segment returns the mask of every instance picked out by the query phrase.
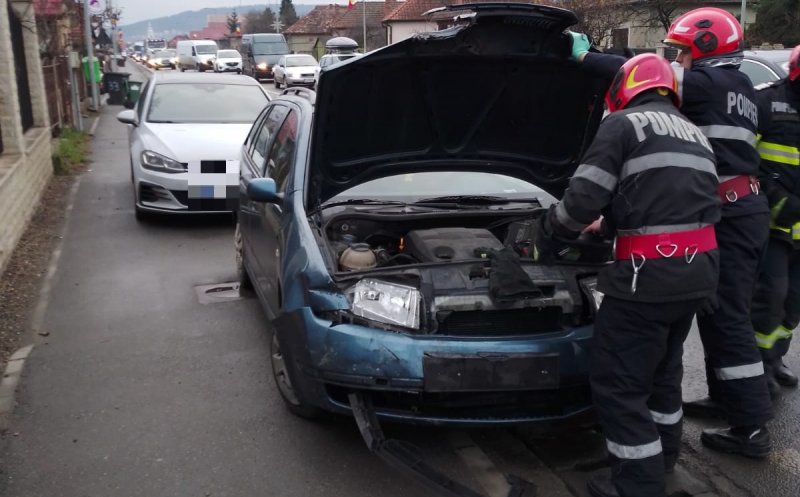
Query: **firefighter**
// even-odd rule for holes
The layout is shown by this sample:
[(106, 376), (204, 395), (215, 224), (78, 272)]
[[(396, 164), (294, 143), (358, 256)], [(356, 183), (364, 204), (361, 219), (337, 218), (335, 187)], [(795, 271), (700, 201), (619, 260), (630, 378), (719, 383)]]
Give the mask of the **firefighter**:
[(595, 404), (604, 430), (612, 471), (612, 480), (601, 478), (590, 481), (589, 490), (593, 496), (640, 496), (657, 497), (665, 495), (665, 473), (674, 467), (681, 444), (682, 414), (681, 384), (683, 343), (690, 330), (694, 313), (715, 293), (718, 274), (718, 253), (713, 225), (720, 219), (717, 170), (711, 145), (702, 132), (677, 110), (679, 100), (674, 72), (666, 60), (654, 54), (642, 54), (627, 61), (618, 72), (605, 97), (609, 112), (569, 184), (562, 201), (541, 218), (534, 253), (538, 260), (551, 259), (562, 239), (574, 239), (603, 213), (602, 232), (616, 235), (615, 262), (600, 272), (598, 289), (605, 294), (596, 318), (590, 370), (590, 378)]
[(793, 387), (798, 384), (798, 377), (784, 365), (782, 358), (788, 351), (793, 331), (800, 321), (800, 250), (800, 199), (800, 113), (800, 45), (791, 51), (788, 77), (780, 81), (761, 85), (757, 92), (760, 137), (758, 148), (761, 158), (761, 183), (771, 209), (770, 238), (755, 294), (751, 313), (757, 343), (762, 355), (772, 390), (778, 390), (778, 385)]
[[(755, 92), (748, 77), (738, 69), (742, 59), (741, 45), (743, 32), (736, 18), (722, 9), (704, 7), (690, 11), (676, 19), (668, 31), (665, 43), (680, 48), (675, 67), (682, 104), (681, 111), (709, 138), (715, 153), (720, 184), (718, 192), (722, 203), (722, 218), (715, 228), (720, 250), (720, 276), (717, 297), (698, 313), (698, 325), (706, 356), (706, 375), (710, 397), (683, 405), (687, 415), (726, 417), (730, 428), (704, 430), (701, 436), (702, 443), (711, 449), (758, 458), (767, 457), (772, 445), (765, 423), (772, 417), (772, 406), (762, 359), (755, 341), (750, 309), (758, 267), (768, 239), (769, 209), (766, 196), (760, 195), (757, 175), (760, 160), (755, 146), (758, 120)], [(621, 57), (605, 54), (589, 53), (589, 43), (584, 35), (573, 33), (573, 58), (583, 63), (584, 69), (599, 75), (609, 75), (625, 61)]]

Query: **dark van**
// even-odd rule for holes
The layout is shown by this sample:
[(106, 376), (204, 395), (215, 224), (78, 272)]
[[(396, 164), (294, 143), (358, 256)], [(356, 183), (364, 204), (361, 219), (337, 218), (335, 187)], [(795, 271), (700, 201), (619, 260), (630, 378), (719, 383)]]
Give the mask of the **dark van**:
[(281, 56), (289, 53), (288, 45), (285, 38), (282, 34), (269, 33), (243, 34), (242, 42), (243, 72), (258, 80), (267, 79), (273, 79), (273, 67)]

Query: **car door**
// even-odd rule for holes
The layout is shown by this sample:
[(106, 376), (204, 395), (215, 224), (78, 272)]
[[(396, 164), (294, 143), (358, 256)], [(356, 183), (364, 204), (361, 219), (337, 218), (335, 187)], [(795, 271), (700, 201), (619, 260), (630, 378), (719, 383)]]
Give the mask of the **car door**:
[[(264, 238), (264, 245), (270, 248), (259, 252), (258, 257), (262, 258), (261, 266), (266, 274), (266, 285), (265, 294), (271, 319), (277, 317), (280, 309), (280, 267), (283, 248), (283, 236), (281, 228), (284, 214), (283, 206), (278, 204), (265, 204), (263, 214), (258, 219), (259, 225), (255, 228)], [(297, 110), (282, 106), (283, 119), (272, 140), (266, 159), (266, 167), (263, 176), (271, 178), (275, 181), (278, 193), (285, 194), (288, 180), (295, 159), (299, 119)]]
[[(276, 297), (270, 294), (277, 291), (274, 275), (276, 260), (279, 256), (278, 247), (275, 237), (275, 233), (273, 229), (264, 230), (265, 220), (269, 212), (271, 219), (279, 218), (281, 209), (279, 205), (256, 202), (251, 202), (251, 220), (248, 227), (249, 233), (248, 237), (251, 243), (251, 257), (247, 260), (252, 263), (251, 269), (255, 274), (254, 285), (270, 306)], [(254, 151), (251, 156), (253, 167), (251, 179), (265, 177), (265, 172), (268, 167), (269, 153), (278, 131), (289, 111), (287, 106), (280, 104), (276, 104), (269, 107), (254, 147)]]
[(242, 236), (244, 257), (248, 262), (253, 260), (252, 241), (251, 243), (253, 219), (256, 214), (258, 204), (250, 200), (246, 192), (247, 185), (253, 178), (258, 177), (263, 169), (269, 141), (269, 132), (263, 127), (270, 107), (266, 107), (256, 119), (242, 147), (240, 166), (239, 191), (240, 206), (237, 218)]

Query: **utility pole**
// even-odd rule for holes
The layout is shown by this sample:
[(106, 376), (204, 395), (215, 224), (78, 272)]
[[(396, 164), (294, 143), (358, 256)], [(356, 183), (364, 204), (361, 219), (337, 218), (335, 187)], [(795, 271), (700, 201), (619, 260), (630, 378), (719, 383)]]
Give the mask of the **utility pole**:
[(85, 41), (87, 48), (87, 59), (90, 85), (91, 89), (92, 103), (92, 110), (99, 111), (99, 97), (98, 84), (94, 64), (94, 47), (92, 37), (92, 29), (91, 20), (92, 16), (90, 12), (90, 0), (84, 0), (84, 13), (85, 35)]
[(362, 12), (363, 34), (363, 51), (366, 55), (367, 51), (367, 38), (366, 15), (366, 1), (362, 0)]
[(741, 0), (741, 6), (740, 23), (742, 27), (743, 35), (745, 31), (746, 9), (746, 0)]
[(118, 53), (118, 46), (117, 31), (116, 27), (117, 21), (113, 8), (112, 4), (112, 0), (107, 0), (107, 10), (109, 14), (111, 26), (112, 38), (112, 43), (113, 57), (115, 64), (117, 59)]

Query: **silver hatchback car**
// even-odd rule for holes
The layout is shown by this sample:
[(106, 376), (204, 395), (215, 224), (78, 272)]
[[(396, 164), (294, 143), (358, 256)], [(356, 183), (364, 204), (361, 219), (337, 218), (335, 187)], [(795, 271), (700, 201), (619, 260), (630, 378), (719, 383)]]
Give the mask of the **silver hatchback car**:
[(152, 76), (144, 86), (135, 109), (122, 111), (117, 117), (119, 121), (129, 126), (131, 178), (134, 190), (136, 216), (140, 219), (148, 213), (204, 213), (237, 211), (238, 204), (239, 150), (255, 119), (270, 99), (260, 84), (253, 79), (221, 74), (161, 73)]

